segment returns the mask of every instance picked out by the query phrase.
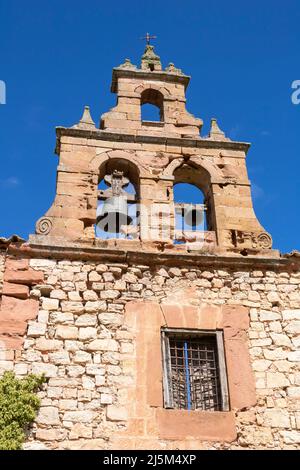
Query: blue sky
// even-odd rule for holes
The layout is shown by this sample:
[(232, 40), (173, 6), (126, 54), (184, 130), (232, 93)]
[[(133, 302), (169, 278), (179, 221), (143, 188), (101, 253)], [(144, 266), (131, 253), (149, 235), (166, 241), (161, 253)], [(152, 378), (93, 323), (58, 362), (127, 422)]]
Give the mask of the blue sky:
[(1, 56), (0, 79), (5, 81), (7, 89), (7, 105), (0, 105), (0, 237), (16, 233), (26, 238), (34, 229), (35, 221), (46, 212), (54, 199), (56, 171), (58, 157), (54, 155), (56, 125), (71, 126), (79, 120), (84, 105), (90, 105), (93, 118), (98, 123), (101, 115), (114, 105), (115, 97), (110, 92), (111, 71), (128, 57), (135, 63), (139, 63), (144, 47), (140, 37), (148, 31), (157, 35), (156, 50), (165, 65), (172, 62), (192, 78), (187, 94), (189, 111), (204, 120), (203, 136), (207, 133), (211, 117), (217, 117), (220, 125), (230, 138), (253, 143), (247, 158), (250, 179), (253, 184), (254, 205), (258, 218), (274, 240), (274, 246), (284, 252), (299, 248), (300, 219), (298, 215), (300, 168), (300, 142), (299, 138), (300, 106), (291, 104), (292, 82), (300, 78), (299, 62), (300, 36), (300, 3), (296, 0), (254, 0), (246, 2), (235, 0), (213, 0), (209, 2), (198, 0), (153, 0), (149, 1), (133, 0), (108, 2), (92, 0), (54, 0), (43, 2), (36, 0), (0, 0), (0, 46)]

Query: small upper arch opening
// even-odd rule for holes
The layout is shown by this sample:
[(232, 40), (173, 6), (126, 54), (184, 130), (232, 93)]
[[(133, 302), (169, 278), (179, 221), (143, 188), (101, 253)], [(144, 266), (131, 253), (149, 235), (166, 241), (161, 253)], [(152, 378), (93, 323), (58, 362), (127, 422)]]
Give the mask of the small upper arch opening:
[(141, 94), (141, 115), (142, 121), (164, 122), (164, 99), (163, 94), (159, 91), (151, 88), (144, 90)]

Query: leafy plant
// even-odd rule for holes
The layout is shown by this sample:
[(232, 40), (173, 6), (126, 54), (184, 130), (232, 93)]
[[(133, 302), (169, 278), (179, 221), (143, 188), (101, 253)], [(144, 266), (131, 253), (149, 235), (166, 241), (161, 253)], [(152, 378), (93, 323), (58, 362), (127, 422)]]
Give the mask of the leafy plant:
[(20, 450), (25, 439), (26, 427), (35, 420), (36, 413), (40, 405), (40, 399), (35, 394), (46, 380), (44, 376), (40, 376), (30, 375), (22, 379), (18, 379), (13, 372), (5, 372), (0, 380), (0, 450)]

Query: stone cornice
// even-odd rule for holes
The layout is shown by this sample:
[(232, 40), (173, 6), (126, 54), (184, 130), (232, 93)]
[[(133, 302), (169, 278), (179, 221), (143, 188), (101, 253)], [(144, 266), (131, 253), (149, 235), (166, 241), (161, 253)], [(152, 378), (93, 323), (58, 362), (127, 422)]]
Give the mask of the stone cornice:
[(212, 255), (171, 252), (157, 252), (145, 250), (141, 251), (136, 250), (111, 248), (102, 248), (73, 243), (50, 245), (44, 240), (40, 244), (38, 241), (24, 244), (16, 243), (11, 243), (7, 250), (8, 254), (31, 258), (48, 258), (60, 260), (66, 259), (73, 260), (113, 263), (140, 264), (152, 266), (156, 265), (177, 266), (190, 266), (202, 268), (222, 269), (227, 268), (239, 271), (254, 269), (276, 270), (283, 271), (299, 271), (300, 267), (300, 257), (284, 257), (252, 256), (236, 256)]
[(107, 141), (112, 142), (119, 142), (153, 144), (189, 148), (200, 148), (217, 149), (241, 151), (247, 152), (250, 147), (251, 143), (228, 141), (218, 141), (199, 138), (187, 137), (171, 137), (157, 136), (113, 133), (101, 130), (89, 130), (72, 128), (56, 127), (56, 134), (57, 138), (56, 145), (56, 153), (60, 154), (60, 140), (62, 136), (65, 136)]
[(190, 81), (190, 77), (183, 74), (173, 73), (168, 72), (164, 71), (151, 71), (139, 69), (115, 68), (113, 70), (112, 76), (111, 93), (117, 93), (118, 89), (118, 78), (131, 78), (145, 80), (151, 80), (175, 83), (182, 83), (186, 89)]

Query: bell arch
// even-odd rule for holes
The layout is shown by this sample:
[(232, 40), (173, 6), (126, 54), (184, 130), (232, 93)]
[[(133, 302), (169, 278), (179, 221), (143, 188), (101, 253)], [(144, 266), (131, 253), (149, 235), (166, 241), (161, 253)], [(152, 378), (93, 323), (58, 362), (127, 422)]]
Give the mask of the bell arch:
[[(173, 171), (174, 180), (173, 185), (173, 192), (175, 216), (176, 225), (181, 217), (182, 225), (189, 231), (189, 225), (192, 232), (195, 230), (201, 231), (216, 232), (216, 218), (212, 191), (211, 176), (210, 172), (202, 166), (191, 161), (184, 162), (182, 158), (180, 161), (171, 163), (172, 167), (168, 169)], [(178, 200), (178, 195), (182, 194), (182, 201)], [(181, 184), (181, 193), (176, 191)], [(190, 201), (185, 196), (193, 196)]]
[(108, 158), (100, 164), (99, 173), (99, 182), (97, 194), (97, 198), (98, 202), (97, 206), (95, 232), (96, 237), (104, 239), (111, 238), (126, 238), (131, 239), (138, 238), (139, 230), (138, 210), (139, 196), (139, 174), (138, 167), (129, 160), (120, 158)]

